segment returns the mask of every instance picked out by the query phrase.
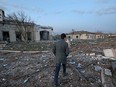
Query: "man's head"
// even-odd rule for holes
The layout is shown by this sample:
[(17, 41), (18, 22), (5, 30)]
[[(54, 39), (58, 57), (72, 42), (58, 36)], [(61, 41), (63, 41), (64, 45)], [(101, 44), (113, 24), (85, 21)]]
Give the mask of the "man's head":
[(62, 33), (61, 35), (61, 39), (65, 39), (66, 38), (66, 34)]

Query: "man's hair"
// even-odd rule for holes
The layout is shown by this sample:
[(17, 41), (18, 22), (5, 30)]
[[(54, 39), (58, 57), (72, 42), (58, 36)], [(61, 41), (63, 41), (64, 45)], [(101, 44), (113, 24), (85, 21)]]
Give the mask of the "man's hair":
[(66, 38), (66, 34), (62, 33), (61, 35), (61, 39), (62, 39)]

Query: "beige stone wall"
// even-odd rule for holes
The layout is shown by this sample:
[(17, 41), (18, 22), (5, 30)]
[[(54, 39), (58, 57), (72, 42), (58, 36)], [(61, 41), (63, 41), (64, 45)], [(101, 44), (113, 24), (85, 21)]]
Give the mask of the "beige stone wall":
[(87, 34), (87, 39), (93, 40), (91, 39), (96, 39), (96, 35), (94, 34)]
[(80, 39), (88, 39), (86, 34), (81, 34)]
[(105, 38), (105, 35), (101, 34), (103, 35), (99, 34), (96, 34), (96, 39), (103, 38)]
[(71, 35), (73, 34), (69, 34), (68, 33), (67, 38), (71, 37), (69, 38), (73, 39), (92, 39), (105, 38), (107, 36), (104, 34), (98, 34), (86, 33), (82, 33), (80, 34), (75, 34)]
[(67, 34), (67, 38), (71, 37), (69, 38), (73, 39), (87, 39), (87, 38), (86, 34), (75, 34), (71, 35), (72, 34), (68, 35)]

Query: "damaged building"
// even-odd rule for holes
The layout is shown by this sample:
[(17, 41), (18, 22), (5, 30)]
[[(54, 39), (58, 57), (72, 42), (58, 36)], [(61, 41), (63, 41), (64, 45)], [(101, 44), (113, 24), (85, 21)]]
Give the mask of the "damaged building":
[(23, 40), (29, 41), (33, 41), (37, 42), (41, 40), (50, 40), (52, 39), (52, 35), (53, 29), (52, 27), (37, 25), (34, 23), (27, 23), (23, 24), (27, 27), (26, 28), (25, 30), (27, 31), (21, 31), (17, 28), (17, 24), (13, 21), (15, 20), (9, 20), (6, 16), (5, 18), (5, 13), (1, 8), (0, 11), (0, 41), (14, 42), (19, 41), (25, 41)]
[(52, 36), (53, 28), (49, 26), (45, 26), (37, 25), (35, 27), (36, 33), (35, 31), (36, 35), (35, 33), (36, 37), (36, 40), (37, 42), (41, 40), (52, 40)]
[(68, 33), (67, 36), (69, 39), (77, 39), (90, 40), (99, 39), (103, 39), (109, 36), (107, 35), (109, 34), (99, 33), (98, 32), (96, 33), (85, 31), (73, 31), (75, 32)]

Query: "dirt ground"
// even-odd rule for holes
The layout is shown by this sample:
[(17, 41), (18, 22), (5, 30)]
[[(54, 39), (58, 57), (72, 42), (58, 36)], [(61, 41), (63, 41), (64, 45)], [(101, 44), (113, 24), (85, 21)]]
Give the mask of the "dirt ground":
[[(22, 45), (22, 44), (11, 43), (5, 47), (5, 48), (0, 51), (0, 87), (53, 87), (54, 81), (53, 83), (54, 75), (54, 67), (55, 67), (54, 63), (54, 59), (55, 57), (51, 51), (51, 47), (53, 43), (50, 42), (46, 43), (44, 41), (44, 45), (43, 43), (36, 43), (26, 44)], [(67, 59), (67, 70), (68, 76), (64, 77), (62, 75), (62, 67), (59, 74), (59, 87), (116, 87), (116, 58), (108, 57), (104, 56), (102, 50), (105, 48), (116, 48), (115, 41), (104, 40), (104, 42), (102, 41), (93, 41), (95, 42), (87, 41), (75, 41), (71, 43), (71, 50), (70, 54)], [(3, 50), (16, 50), (11, 52), (5, 51), (1, 51)], [(90, 54), (94, 52), (95, 56)], [(35, 50), (35, 52), (31, 51)], [(26, 52), (23, 51), (26, 50)], [(20, 51), (15, 51), (18, 50)], [(89, 54), (91, 55), (87, 55), (88, 54)]]

